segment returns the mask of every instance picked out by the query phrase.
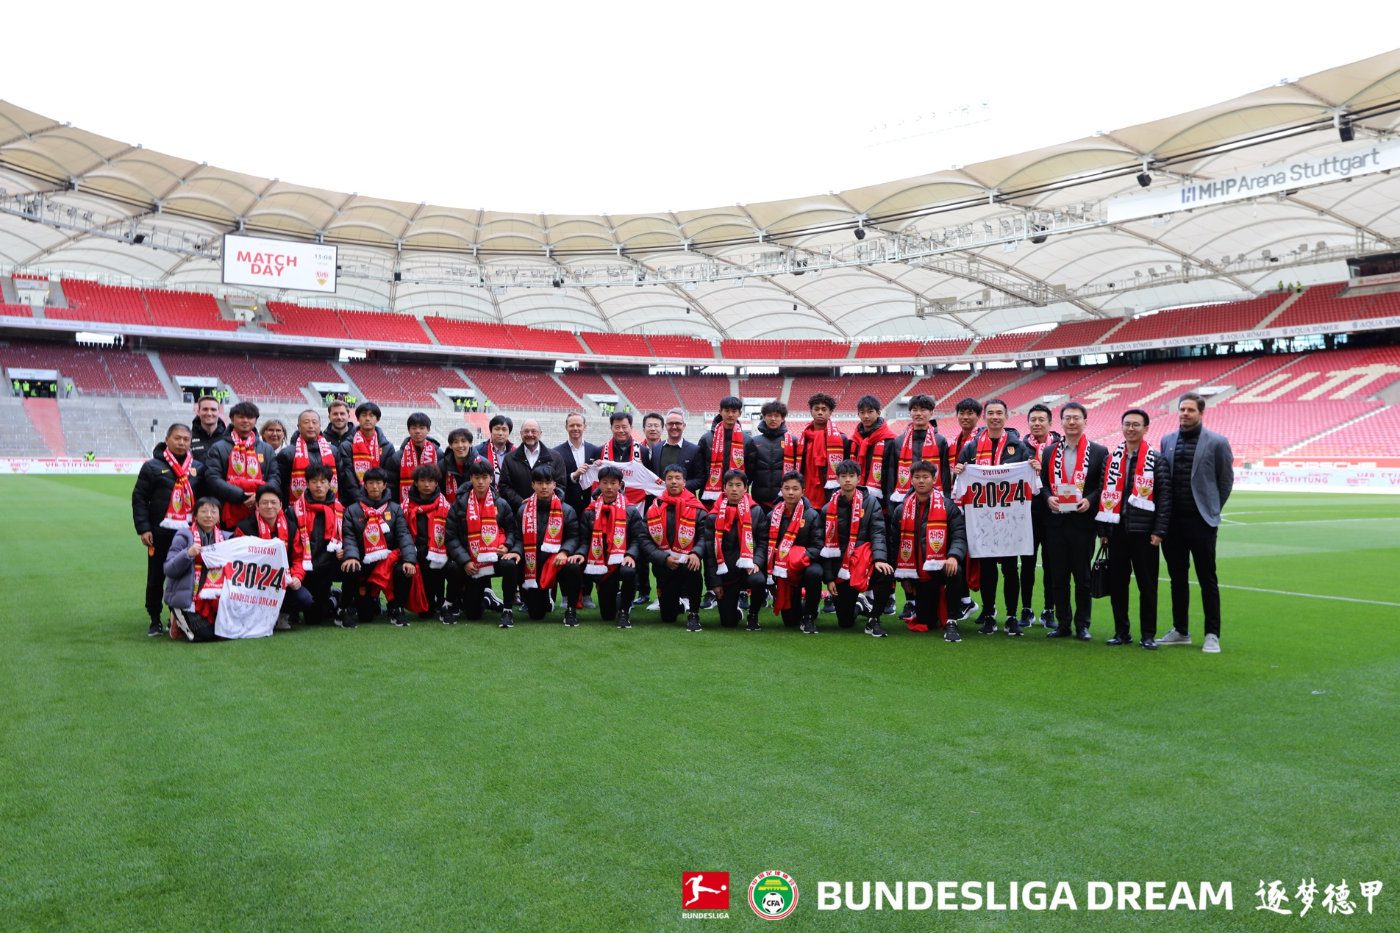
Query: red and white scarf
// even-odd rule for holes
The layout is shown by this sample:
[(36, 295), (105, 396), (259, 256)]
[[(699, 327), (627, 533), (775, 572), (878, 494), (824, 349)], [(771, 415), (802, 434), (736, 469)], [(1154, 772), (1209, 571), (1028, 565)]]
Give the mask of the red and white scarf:
[[(1124, 468), (1126, 460), (1126, 441), (1116, 447), (1106, 465), (1099, 511), (1095, 520), (1110, 524), (1118, 524), (1121, 520), (1121, 511), (1125, 495), (1126, 475)], [(1144, 439), (1139, 446), (1133, 480), (1133, 491), (1126, 496), (1128, 504), (1147, 511), (1155, 511), (1154, 491), (1155, 479), (1155, 454)]]
[(838, 520), (839, 504), (843, 498), (839, 495), (834, 496), (825, 508), (825, 538), (821, 554), (823, 558), (842, 558), (842, 563), (837, 577), (842, 580), (849, 580), (851, 556), (856, 551), (859, 529), (864, 512), (864, 495), (858, 487), (852, 496), (850, 512), (849, 536), (844, 556), (840, 548), (838, 532)]
[(497, 518), (497, 506), (495, 497), (488, 491), (484, 497), (478, 497), (474, 490), (468, 490), (467, 494), (466, 516), (467, 548), (473, 562), (479, 565), (473, 577), (478, 578), (489, 576), (494, 572), (493, 565), (498, 562), (500, 531)]
[[(770, 516), (767, 567), (767, 583), (772, 584), (778, 579), (785, 579), (788, 574), (788, 556), (803, 525), (804, 506), (801, 502), (789, 509), (785, 502), (780, 502)], [(779, 531), (784, 515), (789, 518), (786, 528), (779, 539)]]
[[(679, 495), (673, 496), (667, 492), (657, 498), (647, 512), (648, 531), (655, 543), (677, 558), (683, 560), (693, 551), (697, 538), (697, 518), (703, 504), (688, 490), (683, 490)], [(676, 514), (675, 527), (672, 535), (668, 538), (666, 527), (667, 508), (674, 506)]]
[(1072, 475), (1065, 470), (1065, 445), (1063, 441), (1057, 442), (1052, 461), (1052, 477), (1055, 484), (1063, 484), (1074, 483), (1077, 487), (1082, 498), (1084, 492), (1087, 472), (1087, 457), (1088, 439), (1087, 434), (1082, 434), (1077, 442), (1076, 465)]
[(362, 483), (366, 471), (372, 468), (379, 467), (381, 463), (382, 451), (377, 429), (372, 429), (367, 438), (363, 431), (357, 430), (354, 435), (352, 442), (352, 462), (357, 480)]
[(311, 532), (317, 514), (322, 514), (324, 522), (324, 537), (327, 552), (338, 554), (342, 552), (343, 507), (340, 502), (334, 500), (317, 503), (302, 495), (293, 502), (293, 512), (298, 524), (298, 550), (302, 569), (308, 572), (313, 569), (312, 558)]
[[(192, 592), (194, 596), (193, 605), (199, 615), (213, 623), (217, 612), (217, 601), (221, 595), (224, 581), (224, 567), (206, 568), (201, 554), (194, 559)], [(202, 542), (201, 531), (197, 524), (191, 522), (189, 526), (193, 542)], [(226, 539), (229, 535), (216, 526), (213, 531), (213, 543), (215, 544)]]
[(789, 431), (785, 434), (782, 442), (783, 458), (783, 474), (795, 471), (801, 472), (803, 467), (803, 450), (800, 436), (796, 435)]
[(722, 543), (723, 536), (737, 523), (740, 554), (735, 566), (741, 570), (754, 570), (754, 539), (752, 513), (755, 503), (747, 491), (738, 504), (731, 504), (726, 497), (716, 502), (712, 511), (714, 519), (716, 574), (727, 574), (730, 570), (724, 558)]
[(946, 503), (940, 489), (935, 486), (930, 495), (924, 533), (924, 559), (922, 563), (916, 562), (916, 535), (915, 520), (919, 507), (918, 499), (911, 497), (905, 501), (900, 521), (899, 547), (895, 575), (899, 579), (928, 579), (930, 573), (941, 568), (941, 564), (948, 556), (948, 528)]
[(269, 540), (275, 537), (285, 545), (291, 544), (285, 512), (279, 510), (275, 524), (268, 524), (260, 514), (255, 513), (257, 533), (260, 539)]
[(878, 498), (883, 498), (884, 455), (885, 441), (896, 437), (882, 417), (868, 436), (863, 434), (858, 427), (852, 440), (852, 457), (861, 467), (861, 485)]
[(538, 552), (553, 555), (559, 552), (562, 544), (564, 524), (561, 499), (557, 495), (551, 497), (543, 541), (540, 540), (538, 524), (538, 497), (531, 497), (523, 507), (522, 526), (522, 541), (525, 554), (525, 574), (521, 586), (525, 589), (539, 589)]
[(376, 508), (367, 502), (361, 502), (364, 518), (364, 526), (362, 534), (362, 564), (378, 563), (391, 555), (388, 538), (391, 531), (391, 517), (390, 504), (387, 500), (382, 506)]
[(488, 440), (485, 445), (486, 449), (486, 458), (493, 471), (493, 486), (498, 485), (500, 477), (501, 468), (504, 455), (509, 453), (514, 447), (508, 442), (505, 446), (503, 453), (498, 453), (494, 444)]
[(932, 428), (926, 429), (925, 437), (916, 456), (913, 447), (913, 438), (914, 428), (911, 427), (904, 433), (897, 462), (896, 486), (889, 499), (896, 503), (906, 500), (912, 489), (912, 466), (916, 459), (927, 459), (924, 455), (924, 450), (933, 440), (936, 450), (936, 443)]
[(993, 440), (988, 433), (984, 431), (977, 437), (974, 463), (978, 465), (1000, 465), (1006, 449), (1010, 442), (1010, 435), (1004, 432), (999, 440)]
[(837, 430), (832, 422), (828, 421), (823, 429), (808, 424), (802, 434), (803, 456), (804, 493), (812, 503), (822, 502), (823, 489), (834, 489), (839, 485), (836, 475), (836, 468), (845, 457), (845, 437)]
[(191, 525), (195, 500), (189, 475), (194, 462), (193, 455), (187, 452), (182, 462), (177, 462), (168, 449), (163, 452), (164, 458), (173, 471), (175, 479), (166, 512), (160, 524), (161, 527), (174, 530)]
[(628, 518), (625, 500), (618, 496), (611, 504), (605, 503), (600, 496), (592, 505), (593, 517), (587, 563), (585, 574), (607, 577), (621, 564), (626, 555)]
[(399, 486), (401, 506), (407, 508), (409, 502), (408, 493), (413, 484), (412, 474), (421, 464), (435, 464), (438, 460), (438, 450), (432, 442), (425, 439), (421, 454), (416, 451), (411, 441), (406, 442), (400, 450)]
[(1044, 442), (1039, 441), (1033, 433), (1028, 433), (1022, 437), (1023, 443), (1029, 448), (1031, 459), (1038, 459), (1041, 451), (1045, 446), (1059, 442), (1063, 438), (1056, 431), (1049, 431)]
[(428, 555), (428, 565), (434, 569), (439, 569), (446, 565), (445, 529), (449, 507), (445, 497), (439, 492), (435, 499), (425, 504), (408, 499), (403, 506), (407, 523), (416, 533), (418, 516), (425, 515), (428, 521), (427, 535)]
[(724, 422), (720, 421), (714, 428), (711, 439), (710, 461), (707, 479), (701, 498), (705, 500), (716, 500), (722, 495), (722, 476), (731, 469), (744, 471), (744, 438), (742, 430), (737, 423), (728, 431), (729, 451), (726, 457), (724, 450), (726, 432)]
[[(295, 441), (291, 463), (291, 475), (289, 481), (289, 493), (293, 503), (302, 498), (307, 487), (305, 472), (310, 463), (309, 451), (304, 437), (298, 434)], [(328, 466), (332, 473), (331, 481), (333, 487), (337, 482), (334, 451), (325, 437), (318, 435), (319, 462)]]
[[(240, 438), (235, 434), (231, 436), (232, 445), (225, 480), (246, 494), (254, 493), (263, 484), (262, 467), (256, 448), (259, 439), (256, 432), (249, 432), (246, 438)], [(250, 508), (242, 503), (226, 503), (222, 507), (223, 523), (232, 528), (250, 514)]]

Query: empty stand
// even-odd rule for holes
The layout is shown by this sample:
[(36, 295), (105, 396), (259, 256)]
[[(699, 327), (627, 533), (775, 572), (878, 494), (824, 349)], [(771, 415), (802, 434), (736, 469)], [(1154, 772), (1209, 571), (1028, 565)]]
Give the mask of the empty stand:
[(1396, 439), (1400, 437), (1400, 406), (1393, 405), (1378, 409), (1355, 422), (1309, 442), (1288, 454), (1303, 457), (1345, 457), (1349, 458), (1371, 456), (1395, 457), (1400, 451), (1400, 445)]
[(963, 370), (939, 372), (921, 379), (907, 391), (910, 396), (925, 394), (933, 398), (936, 402), (940, 402), (952, 393), (962, 383), (974, 375), (971, 371)]
[(577, 408), (579, 404), (562, 389), (549, 372), (538, 370), (511, 370), (482, 368), (465, 368), (469, 379), (486, 396), (485, 401), (497, 410), (540, 410), (569, 411)]
[(1178, 336), (1249, 331), (1257, 327), (1260, 322), (1280, 306), (1287, 296), (1276, 293), (1245, 301), (1175, 309), (1139, 316), (1127, 322), (1104, 342), (1109, 345), (1132, 342), (1157, 340)]
[(644, 334), (584, 332), (579, 335), (588, 350), (597, 355), (624, 357), (641, 357), (650, 358), (655, 356)]
[(339, 315), (346, 332), (353, 340), (410, 344), (430, 344), (431, 340), (416, 317), (409, 314), (380, 311), (341, 311)]
[(780, 374), (771, 376), (753, 376), (741, 378), (739, 382), (739, 394), (741, 398), (748, 399), (754, 398), (766, 400), (779, 399), (785, 379)]
[(217, 301), (212, 295), (205, 293), (183, 292), (148, 289), (142, 292), (146, 300), (152, 321), (156, 326), (222, 331), (237, 330), (238, 322), (222, 318)]
[[(717, 414), (719, 410), (719, 402), (722, 398), (731, 394), (731, 383), (728, 377), (716, 376), (694, 376), (686, 377), (672, 376), (671, 381), (680, 400), (682, 408), (688, 412), (696, 413)], [(666, 409), (650, 408), (642, 411), (656, 411), (664, 413)]]
[(653, 355), (660, 358), (687, 360), (714, 360), (714, 347), (710, 342), (689, 336), (671, 335), (648, 335), (647, 339), (653, 351)]
[(1080, 321), (1061, 324), (1032, 344), (1030, 348), (1040, 351), (1093, 345), (1121, 322), (1117, 319)]
[(33, 318), (33, 311), (28, 305), (20, 304), (0, 304), (0, 316)]
[(101, 350), (64, 344), (14, 341), (8, 347), (0, 347), (0, 364), (6, 368), (43, 369), (57, 369), (63, 379), (70, 379), (81, 394), (104, 396), (163, 397), (165, 392), (145, 353), (115, 349)]
[(609, 385), (601, 373), (577, 371), (561, 374), (561, 378), (571, 391), (581, 398), (585, 398), (589, 395), (617, 395), (616, 391)]
[(1273, 327), (1288, 327), (1312, 324), (1322, 324), (1387, 316), (1400, 315), (1400, 293), (1392, 292), (1365, 296), (1343, 297), (1339, 294), (1346, 286), (1345, 282), (1308, 288), (1268, 326)]
[(433, 393), (441, 387), (469, 388), (454, 371), (445, 367), (431, 364), (391, 363), (375, 361), (356, 361), (343, 364), (345, 370), (366, 399), (381, 405), (432, 407), (439, 407)]
[(63, 292), (67, 299), (68, 308), (46, 308), (46, 317), (57, 319), (140, 325), (152, 325), (152, 320), (142, 293), (139, 289), (121, 287), (74, 279), (63, 281)]
[(337, 340), (350, 337), (338, 313), (332, 309), (301, 306), (284, 302), (268, 302), (267, 309), (274, 317), (275, 321), (264, 325), (270, 332), (327, 338)]
[(972, 349), (973, 354), (984, 357), (996, 357), (1007, 356), (1030, 349), (1031, 345), (1045, 336), (1044, 332), (1033, 332), (1031, 333), (1016, 333), (996, 335), (982, 338)]
[(653, 376), (639, 375), (616, 375), (612, 379), (636, 411), (652, 411), (665, 412), (671, 408), (680, 406), (680, 402), (669, 377), (662, 375)]
[(925, 341), (918, 353), (925, 358), (952, 357), (959, 357), (966, 356), (971, 343), (970, 338), (954, 338), (952, 339), (933, 339)]
[[(269, 385), (245, 353), (207, 353), (167, 350), (160, 353), (161, 360), (168, 374), (173, 378), (181, 376), (200, 377), (214, 377), (227, 386), (241, 399), (257, 402), (280, 401), (286, 399), (286, 390)], [(293, 398), (301, 398), (298, 392)]]
[[(894, 359), (913, 358), (920, 355), (925, 342), (920, 340), (904, 340), (900, 341), (862, 341), (856, 345), (855, 359)], [(962, 342), (964, 348), (968, 341)]]

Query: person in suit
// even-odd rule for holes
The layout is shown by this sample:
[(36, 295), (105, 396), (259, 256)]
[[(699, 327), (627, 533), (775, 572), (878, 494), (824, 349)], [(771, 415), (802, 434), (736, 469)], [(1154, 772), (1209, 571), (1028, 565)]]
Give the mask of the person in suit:
[[(599, 446), (585, 441), (583, 437), (586, 426), (586, 418), (582, 413), (574, 412), (566, 416), (565, 424), (567, 440), (552, 449), (559, 456), (566, 479), (561, 486), (562, 499), (582, 518), (593, 498), (591, 486), (582, 486), (580, 480), (590, 464), (599, 458), (601, 450)], [(596, 608), (592, 599), (593, 579), (585, 574), (581, 592), (581, 609)]]
[(1139, 622), (1141, 646), (1155, 651), (1156, 641), (1160, 546), (1168, 528), (1173, 507), (1170, 461), (1151, 448), (1144, 439), (1150, 416), (1140, 408), (1125, 410), (1121, 420), (1124, 441), (1109, 455), (1096, 519), (1099, 536), (1108, 545), (1108, 573), (1115, 634), (1106, 644), (1113, 646), (1133, 645), (1129, 612), (1129, 580), (1135, 577), (1139, 599)]
[(1216, 542), (1221, 513), (1233, 488), (1233, 454), (1228, 439), (1203, 427), (1204, 397), (1194, 392), (1183, 395), (1178, 402), (1179, 429), (1163, 437), (1160, 451), (1172, 468), (1173, 508), (1163, 548), (1171, 584), (1173, 630), (1156, 642), (1160, 645), (1190, 645), (1189, 622), (1190, 591), (1188, 573), (1192, 563), (1200, 586), (1204, 620), (1203, 652), (1218, 653), (1220, 649), (1221, 609), (1216, 563)]
[(498, 494), (511, 505), (513, 512), (518, 514), (523, 503), (534, 495), (532, 480), (533, 471), (538, 467), (545, 466), (551, 469), (555, 477), (556, 486), (562, 487), (567, 477), (560, 457), (551, 449), (543, 445), (540, 440), (541, 431), (539, 423), (534, 418), (523, 421), (520, 429), (521, 443), (504, 456), (501, 463)]
[[(1070, 637), (1072, 621), (1074, 639), (1090, 641), (1092, 602), (1089, 587), (1089, 572), (1095, 537), (1095, 520), (1108, 452), (1106, 447), (1088, 440), (1086, 433), (1087, 411), (1081, 403), (1071, 400), (1062, 406), (1059, 413), (1063, 437), (1046, 445), (1039, 458), (1043, 488), (1037, 497), (1045, 509), (1044, 539), (1042, 545), (1048, 601), (1056, 627), (1046, 634), (1051, 638)], [(1071, 582), (1075, 591), (1071, 605)]]

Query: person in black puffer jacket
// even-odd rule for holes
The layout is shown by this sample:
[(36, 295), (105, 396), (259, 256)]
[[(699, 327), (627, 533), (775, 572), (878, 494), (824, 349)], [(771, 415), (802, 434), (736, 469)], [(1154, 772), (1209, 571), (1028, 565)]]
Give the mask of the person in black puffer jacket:
[(785, 420), (788, 410), (785, 404), (776, 399), (763, 404), (761, 411), (761, 422), (752, 438), (753, 450), (751, 460), (746, 470), (751, 482), (751, 494), (753, 499), (766, 510), (771, 510), (781, 497), (781, 481), (786, 470), (784, 466), (785, 449), (790, 445), (788, 429)]

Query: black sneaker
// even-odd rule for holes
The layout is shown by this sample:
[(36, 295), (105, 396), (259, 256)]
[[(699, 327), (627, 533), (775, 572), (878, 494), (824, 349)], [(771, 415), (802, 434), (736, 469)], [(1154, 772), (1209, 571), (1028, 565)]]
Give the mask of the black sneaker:
[(809, 616), (804, 619), (800, 626), (800, 633), (814, 635), (818, 634), (815, 618)]
[(914, 600), (910, 599), (906, 603), (903, 611), (900, 616), (900, 620), (906, 624), (914, 621), (917, 617), (916, 605)]
[(1048, 629), (1057, 627), (1057, 622), (1055, 610), (1047, 608), (1041, 613), (1040, 620), (1042, 625)]
[(567, 627), (577, 627), (579, 623), (576, 611), (571, 607), (565, 610), (563, 618), (563, 624)]
[(746, 631), (754, 632), (762, 630), (759, 620), (758, 613), (756, 612), (750, 612), (747, 620)]
[(880, 613), (881, 616), (888, 616), (895, 615), (897, 611), (896, 600), (892, 594), (886, 602)]
[(513, 628), (513, 618), (511, 609), (505, 608), (501, 610), (498, 627), (502, 629), (508, 629)]
[(698, 632), (702, 631), (702, 627), (699, 618), (698, 612), (691, 612), (687, 614), (687, 619), (685, 629), (688, 633)]
[(978, 630), (978, 634), (994, 634), (999, 630), (994, 616), (982, 616), (979, 620), (980, 624)]
[(975, 601), (969, 599), (961, 602), (960, 607), (960, 612), (955, 621), (960, 622), (969, 621), (977, 612), (979, 607)]
[(409, 627), (410, 623), (405, 614), (402, 608), (395, 608), (389, 610), (388, 615), (389, 620), (395, 627)]
[(947, 624), (944, 636), (944, 641), (952, 643), (961, 641), (961, 636), (956, 622), (950, 620)]
[(632, 626), (630, 620), (630, 609), (627, 607), (623, 607), (618, 612), (616, 623), (617, 629), (630, 629)]
[(1092, 638), (1087, 628), (1078, 628), (1074, 636), (1076, 640), (1086, 641), (1092, 641)]
[(1021, 610), (1019, 621), (1019, 625), (1022, 629), (1032, 627), (1036, 624), (1035, 614), (1031, 608), (1026, 607)]
[(631, 604), (632, 607), (643, 608), (649, 603), (651, 595), (650, 593), (638, 593)]
[(1047, 632), (1045, 638), (1068, 638), (1072, 632), (1066, 627), (1063, 628), (1057, 627)]
[(580, 608), (586, 610), (592, 610), (597, 608), (593, 599), (588, 596), (584, 596), (581, 601)]
[(354, 629), (358, 627), (356, 620), (350, 607), (346, 607), (335, 614), (332, 618), (333, 624), (337, 627), (345, 629)]
[(1140, 643), (1144, 649), (1153, 650), (1157, 650), (1158, 644), (1154, 638), (1143, 638)]
[(167, 634), (166, 630), (163, 624), (159, 619), (153, 618), (151, 620), (146, 633), (148, 637), (152, 637), (163, 636)]
[(482, 598), (484, 607), (488, 609), (500, 609), (505, 608), (501, 598), (491, 589), (488, 587), (484, 590)]
[(834, 614), (836, 610), (833, 599), (829, 594), (823, 598), (820, 612), (824, 614)]
[(1006, 620), (1005, 627), (1006, 634), (1015, 637), (1020, 637), (1022, 633), (1021, 625), (1015, 616), (1008, 616)]
[(1133, 644), (1133, 640), (1131, 636), (1124, 637), (1116, 635), (1105, 643), (1110, 646), (1130, 646)]
[(881, 638), (887, 637), (888, 633), (884, 630), (877, 619), (871, 618), (864, 628), (864, 633), (872, 637)]
[(454, 625), (458, 622), (458, 617), (455, 611), (449, 606), (445, 606), (440, 611), (439, 618), (442, 624), (447, 625)]
[(702, 597), (699, 608), (701, 611), (715, 608), (717, 605), (717, 600), (713, 592), (707, 592)]
[(749, 608), (750, 598), (749, 593), (746, 591), (740, 594), (738, 601), (738, 609), (741, 611), (747, 611)]

